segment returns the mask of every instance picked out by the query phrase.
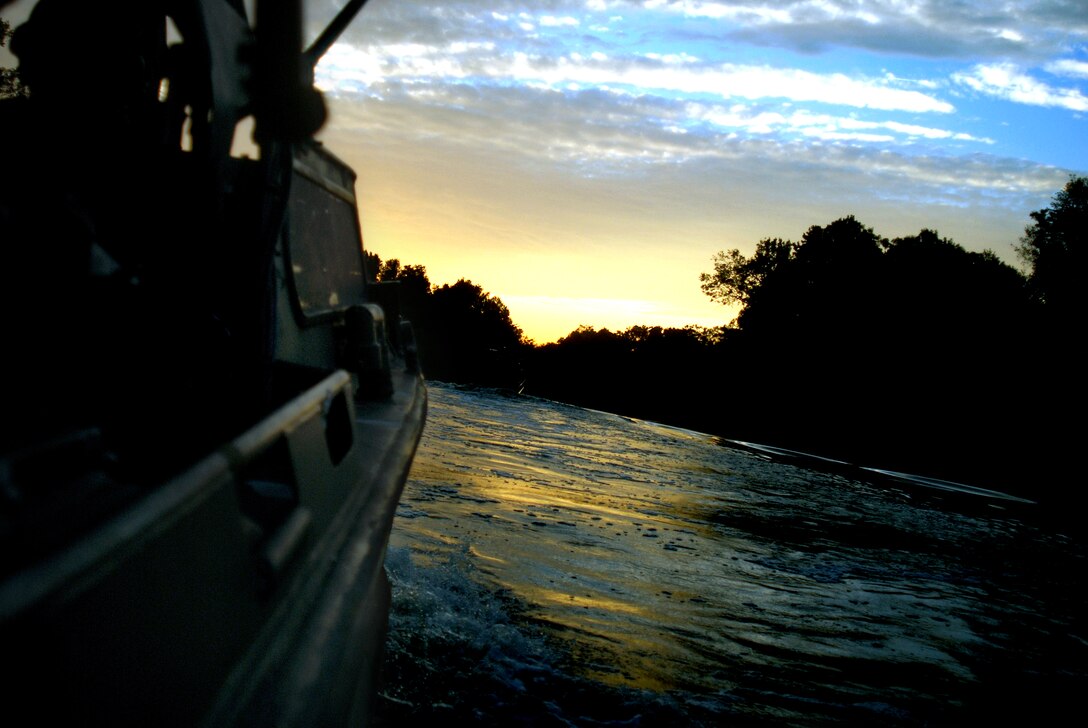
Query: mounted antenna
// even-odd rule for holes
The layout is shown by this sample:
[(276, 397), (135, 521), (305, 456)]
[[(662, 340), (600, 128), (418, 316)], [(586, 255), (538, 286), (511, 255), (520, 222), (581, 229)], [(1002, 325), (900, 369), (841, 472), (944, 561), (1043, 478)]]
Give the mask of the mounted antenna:
[(298, 139), (312, 136), (326, 120), (326, 110), (321, 95), (313, 86), (314, 69), (321, 58), (336, 41), (368, 0), (350, 0), (307, 50), (301, 52), (302, 40), (302, 10), (300, 0), (260, 0), (257, 7), (256, 24), (258, 55), (259, 94), (258, 133), (263, 138)]
[(368, 0), (352, 0), (344, 6), (332, 21), (304, 53), (304, 57), (309, 63), (311, 68), (315, 67), (320, 59), (335, 42)]

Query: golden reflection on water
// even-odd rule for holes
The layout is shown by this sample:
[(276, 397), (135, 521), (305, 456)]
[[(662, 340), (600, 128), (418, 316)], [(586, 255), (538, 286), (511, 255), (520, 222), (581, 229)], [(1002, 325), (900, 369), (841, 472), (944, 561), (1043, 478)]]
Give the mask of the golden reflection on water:
[[(645, 616), (651, 613), (642, 606), (632, 604), (626, 601), (587, 593), (583, 594), (575, 594), (565, 590), (537, 588), (527, 588), (525, 594), (534, 603), (541, 605), (556, 605), (595, 610), (599, 612), (610, 612), (614, 614), (621, 614)], [(592, 620), (587, 617), (586, 621), (591, 622), (599, 620)], [(575, 624), (570, 626), (579, 626)]]
[(643, 445), (639, 441), (599, 443), (597, 449), (584, 442), (561, 462), (543, 455), (539, 442), (469, 436), (453, 442), (448, 436), (423, 440), (404, 499), (410, 508), (427, 511), (429, 502), (441, 501), (441, 517), (398, 518), (392, 545), (412, 545), (418, 550), (452, 549), (466, 545), (479, 570), (503, 590), (508, 590), (527, 610), (528, 616), (551, 625), (572, 653), (581, 656), (570, 669), (607, 684), (661, 691), (675, 687), (675, 661), (686, 659), (688, 649), (667, 633), (668, 626), (690, 627), (690, 611), (704, 609), (695, 574), (682, 575), (683, 560), (708, 546), (716, 535), (702, 516), (713, 506), (697, 495), (660, 483), (659, 473), (649, 471), (618, 478), (626, 459)]
[(473, 556), (491, 563), (501, 565), (508, 565), (509, 562), (505, 559), (482, 552), (477, 546), (473, 545), (469, 547), (468, 552)]
[[(571, 408), (558, 417), (546, 408), (438, 391), (393, 533), (391, 547), (409, 547), (415, 559), (441, 561), (442, 554), (467, 553), (484, 588), (511, 596), (519, 615), (545, 628), (571, 658), (566, 671), (609, 685), (660, 691), (687, 690), (718, 695), (755, 670), (790, 695), (830, 690), (838, 701), (866, 694), (867, 679), (915, 682), (940, 702), (953, 682), (972, 682), (971, 655), (991, 644), (977, 629), (991, 618), (955, 543), (1000, 536), (1002, 525), (916, 507), (907, 499), (835, 476), (823, 477), (716, 446), (711, 438)], [(770, 712), (789, 719), (792, 712)]]

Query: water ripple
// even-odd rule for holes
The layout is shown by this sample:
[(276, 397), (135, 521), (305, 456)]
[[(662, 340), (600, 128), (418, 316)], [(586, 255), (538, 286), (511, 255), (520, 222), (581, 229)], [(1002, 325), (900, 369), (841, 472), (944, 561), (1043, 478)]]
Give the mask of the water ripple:
[(1088, 559), (1082, 544), (1033, 524), (1020, 504), (997, 504), (941, 490), (911, 490), (911, 483), (805, 469), (750, 450), (727, 448), (710, 436), (553, 403), (435, 385), (432, 389), (430, 420), (394, 527), (389, 568), (395, 587), (384, 713), (390, 722), (434, 717), (521, 724), (716, 724), (726, 717), (740, 722), (808, 725), (875, 722), (911, 725), (1058, 713), (1088, 686), (1088, 631), (1081, 601)]

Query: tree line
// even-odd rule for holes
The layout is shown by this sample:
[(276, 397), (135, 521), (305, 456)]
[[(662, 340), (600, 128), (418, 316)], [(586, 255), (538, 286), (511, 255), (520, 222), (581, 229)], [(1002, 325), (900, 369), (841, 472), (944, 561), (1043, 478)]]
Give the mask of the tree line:
[(377, 254), (368, 252), (366, 256), (367, 275), (378, 282), (399, 282), (401, 315), (412, 323), (419, 351), (421, 368), (428, 377), (443, 381), (520, 389), (524, 380), (521, 362), (531, 345), (512, 320), (508, 308), (498, 299), (467, 279), (440, 286), (431, 284), (424, 265), (402, 264), (399, 259), (382, 260)]
[(735, 321), (718, 329), (633, 326), (621, 332), (582, 326), (557, 342), (538, 346), (526, 340), (501, 301), (468, 280), (439, 288), (428, 283), (424, 267), (371, 260), (378, 279), (403, 281), (406, 312), (417, 324), (425, 374), (438, 380), (524, 388), (525, 393), (723, 435), (801, 449), (854, 462), (960, 480), (1037, 497), (1068, 497), (1077, 489), (1069, 481), (1079, 449), (1077, 420), (1085, 403), (1083, 375), (1084, 294), (1080, 286), (1088, 243), (1088, 179), (1074, 176), (1045, 209), (1034, 211), (1016, 250), (1024, 270), (1009, 266), (991, 251), (973, 252), (927, 228), (912, 236), (887, 239), (852, 216), (810, 227), (798, 241), (766, 237), (749, 256), (736, 249), (718, 252), (699, 283), (711, 299), (740, 308)]

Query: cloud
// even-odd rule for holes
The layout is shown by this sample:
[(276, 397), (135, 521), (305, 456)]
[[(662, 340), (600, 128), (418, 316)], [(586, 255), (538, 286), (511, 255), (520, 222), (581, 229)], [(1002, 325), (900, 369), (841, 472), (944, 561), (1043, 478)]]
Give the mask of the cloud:
[(577, 27), (581, 24), (579, 20), (571, 16), (555, 17), (557, 16), (543, 15), (539, 20), (540, 25), (547, 27)]
[(662, 10), (681, 14), (688, 17), (701, 17), (719, 20), (724, 19), (743, 23), (760, 25), (774, 23), (788, 24), (793, 20), (789, 8), (770, 7), (767, 3), (736, 3), (702, 2), (690, 0), (648, 0), (643, 6), (650, 10)]
[(979, 93), (1026, 105), (1062, 108), (1079, 112), (1088, 111), (1088, 98), (1077, 88), (1055, 88), (1029, 75), (1016, 65), (1011, 63), (997, 63), (995, 64), (977, 64), (969, 72), (953, 74), (953, 80)]
[[(537, 0), (529, 13), (524, 3), (511, 0), (401, 0), (382, 2), (373, 0), (347, 34), (357, 44), (376, 36), (410, 39), (427, 38), (434, 41), (481, 30), (486, 19), (488, 32), (524, 34), (517, 24), (524, 23), (536, 32), (542, 29), (557, 30), (611, 25), (622, 18), (646, 18), (647, 28), (663, 36), (669, 34), (670, 18), (681, 19), (698, 34), (721, 41), (732, 39), (764, 46), (779, 46), (810, 53), (838, 47), (866, 49), (881, 54), (903, 54), (933, 58), (1012, 58), (1044, 62), (1088, 44), (1088, 4), (1078, 0), (1011, 0), (998, 5), (990, 0), (870, 0), (862, 4), (856, 0), (738, 0), (734, 3), (709, 0)], [(307, 12), (316, 27), (329, 19), (339, 0), (307, 3)]]
[[(401, 127), (381, 131), (397, 134), (413, 128), (426, 135), (448, 135), (462, 145), (480, 144), (500, 148), (517, 159), (562, 166), (575, 175), (601, 178), (629, 174), (640, 175), (660, 164), (685, 164), (697, 160), (737, 158), (739, 145), (762, 141), (760, 149), (773, 156), (785, 150), (803, 165), (811, 155), (822, 165), (846, 165), (847, 150), (857, 147), (877, 156), (855, 158), (865, 174), (891, 174), (885, 153), (898, 154), (895, 176), (926, 188), (985, 188), (986, 173), (960, 180), (933, 171), (938, 159), (956, 159), (973, 145), (996, 145), (991, 132), (965, 128), (954, 107), (939, 96), (951, 83), (893, 74), (860, 75), (705, 60), (695, 49), (610, 46), (606, 52), (582, 45), (534, 45), (543, 41), (495, 34), (495, 25), (512, 31), (522, 12), (539, 28), (543, 18), (586, 20), (573, 3), (546, 2), (532, 15), (500, 1), (479, 9), (470, 23), (471, 3), (453, 2), (448, 10), (466, 33), (428, 43), (397, 37), (371, 40), (366, 45), (338, 44), (317, 73), (323, 87), (331, 92), (380, 98), (402, 117)], [(1078, 90), (1046, 86), (1010, 64), (979, 64), (952, 77), (953, 86), (1022, 103), (1047, 103), (1075, 109), (1085, 100)], [(820, 1), (776, 3), (765, 7), (789, 11), (791, 23), (812, 23), (814, 18), (856, 16), (845, 4)], [(734, 12), (708, 3), (647, 3), (655, 12)], [(639, 10), (641, 4), (589, 3), (609, 13)], [(913, 15), (929, 17), (940, 9), (932, 3), (915, 2)], [(907, 13), (904, 3), (875, 3), (872, 11)], [(424, 16), (435, 11), (423, 2), (408, 5)], [(787, 23), (773, 13), (762, 13), (763, 23)], [(570, 23), (555, 23), (557, 31), (580, 31)], [(1080, 67), (1066, 63), (1056, 68), (1072, 74)], [(754, 3), (727, 6), (751, 10)], [(980, 10), (960, 7), (961, 16)]]
[[(454, 135), (467, 144), (507, 144), (518, 156), (533, 156), (555, 163), (572, 165), (574, 173), (603, 175), (634, 171), (635, 167), (718, 155), (730, 137), (770, 136), (784, 143), (804, 139), (878, 144), (952, 141), (977, 143), (990, 141), (938, 127), (884, 119), (867, 119), (764, 104), (720, 104), (682, 100), (625, 89), (600, 87), (568, 89), (547, 85), (487, 85), (389, 78), (364, 86), (367, 94), (404, 107), (404, 112), (420, 115), (411, 127), (420, 130), (438, 127), (425, 133)], [(346, 92), (357, 93), (345, 74), (328, 73)], [(374, 79), (367, 70), (355, 83)]]
[[(661, 166), (702, 163), (733, 164), (742, 159), (753, 168), (771, 164), (813, 166), (840, 173), (882, 178), (885, 185), (928, 190), (927, 195), (967, 188), (999, 190), (1016, 194), (1060, 187), (1065, 179), (1051, 168), (1004, 161), (999, 157), (958, 156), (928, 145), (923, 155), (906, 151), (913, 143), (988, 143), (992, 141), (936, 126), (746, 103), (721, 104), (673, 99), (617, 89), (594, 88), (571, 90), (542, 87), (432, 83), (388, 78), (370, 87), (372, 118), (358, 117), (370, 136), (404, 140), (448, 139), (459, 146), (487, 148), (509, 156), (506, 164), (558, 167), (573, 175), (602, 178), (620, 175), (639, 177), (660, 172)], [(873, 143), (872, 148), (847, 145)]]
[(358, 63), (369, 79), (377, 67), (388, 77), (442, 79), (478, 78), (483, 83), (514, 84), (541, 83), (555, 88), (619, 86), (671, 94), (690, 95), (708, 94), (725, 98), (765, 99), (772, 98), (883, 110), (948, 113), (955, 109), (950, 103), (923, 92), (902, 88), (886, 77), (867, 78), (838, 73), (819, 73), (793, 68), (779, 68), (766, 65), (706, 64), (687, 54), (650, 54), (612, 58), (598, 51), (585, 55), (577, 52), (557, 57), (504, 49), (497, 44), (460, 42), (441, 45), (402, 43), (338, 50), (329, 54), (319, 70), (324, 84), (350, 75), (349, 63)]
[(718, 28), (706, 30), (759, 45), (787, 47), (811, 54), (835, 47), (861, 48), (885, 54), (900, 53), (926, 57), (1008, 57), (1043, 58), (1088, 40), (1088, 5), (1077, 1), (1019, 2), (1003, 3), (999, 11), (990, 0), (963, 0), (954, 3), (943, 0), (874, 0), (864, 3), (848, 0), (797, 0), (720, 2), (699, 0), (655, 0), (641, 4), (648, 10), (716, 23)]
[(868, 120), (850, 116), (835, 115), (802, 110), (784, 113), (738, 103), (730, 106), (695, 104), (687, 104), (686, 111), (689, 118), (698, 119), (723, 129), (742, 130), (751, 134), (779, 134), (787, 138), (807, 137), (812, 139), (889, 143), (910, 143), (917, 140), (949, 140), (993, 144), (993, 139), (976, 137), (969, 134), (934, 127), (888, 120)]
[(1080, 61), (1069, 59), (1063, 59), (1049, 63), (1045, 66), (1045, 70), (1055, 75), (1088, 79), (1088, 62)]

